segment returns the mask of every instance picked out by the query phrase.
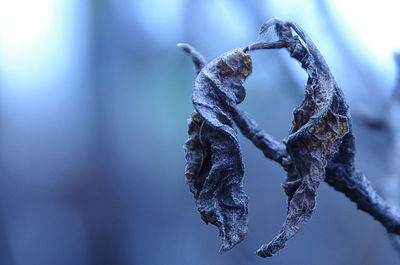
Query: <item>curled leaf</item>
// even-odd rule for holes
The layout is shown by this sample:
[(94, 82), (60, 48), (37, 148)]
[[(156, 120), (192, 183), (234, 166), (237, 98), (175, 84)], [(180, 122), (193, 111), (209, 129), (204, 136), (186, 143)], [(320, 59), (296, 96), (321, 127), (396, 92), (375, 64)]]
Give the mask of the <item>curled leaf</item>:
[(220, 252), (225, 252), (244, 239), (248, 229), (248, 212), (247, 208), (248, 200), (243, 190), (243, 176), (244, 172), (241, 154), (236, 131), (234, 127), (234, 118), (237, 114), (236, 105), (243, 101), (245, 96), (245, 90), (243, 86), (244, 79), (251, 73), (251, 57), (240, 50), (234, 50), (216, 59), (203, 67), (197, 76), (193, 90), (193, 105), (196, 111), (189, 122), (189, 138), (185, 144), (185, 149), (187, 162), (186, 167), (186, 180), (195, 198), (197, 207), (204, 221), (217, 226), (223, 241)]
[[(286, 148), (291, 160), (291, 165), (287, 169), (288, 176), (283, 186), (288, 199), (288, 207), (287, 216), (279, 234), (269, 243), (262, 246), (256, 253), (262, 257), (270, 257), (284, 247), (287, 241), (296, 234), (311, 217), (316, 203), (317, 189), (325, 177), (325, 168), (328, 162), (338, 150), (343, 138), (349, 131), (349, 118), (348, 109), (342, 94), (322, 57), (312, 42), (298, 26), (292, 23), (288, 23), (273, 19), (261, 27), (261, 34), (273, 26), (280, 39), (272, 43), (258, 43), (249, 47), (249, 49), (280, 48), (284, 47), (289, 51), (291, 56), (299, 61), (306, 70), (308, 74), (305, 97), (300, 106), (295, 109), (292, 128), (286, 142)], [(299, 36), (293, 35), (293, 28)]]
[(207, 155), (200, 141), (200, 129), (203, 123), (199, 115), (195, 112), (193, 112), (191, 117), (188, 121), (188, 138), (184, 145), (184, 147), (186, 162), (185, 173), (186, 181), (189, 186), (190, 190), (194, 195), (197, 198), (200, 191), (203, 185), (205, 180), (205, 176), (200, 176), (200, 172), (202, 168), (204, 161)]

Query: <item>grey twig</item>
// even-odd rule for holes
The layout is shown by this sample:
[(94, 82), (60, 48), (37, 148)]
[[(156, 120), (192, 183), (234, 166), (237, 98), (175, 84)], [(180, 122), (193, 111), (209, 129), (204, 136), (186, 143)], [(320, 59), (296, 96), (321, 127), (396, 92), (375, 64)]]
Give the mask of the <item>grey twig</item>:
[(179, 43), (178, 42), (177, 47), (181, 48), (181, 49), (192, 57), (192, 59), (195, 69), (196, 74), (198, 74), (205, 65), (206, 63), (206, 61), (203, 55), (201, 54), (195, 49), (190, 45), (186, 43)]
[[(393, 91), (391, 97), (386, 103), (387, 115), (383, 117), (372, 117), (363, 112), (361, 113), (355, 113), (357, 120), (361, 122), (364, 125), (371, 129), (382, 130), (388, 133), (390, 137), (389, 152), (387, 164), (387, 173), (383, 181), (383, 193), (384, 197), (389, 204), (399, 208), (400, 202), (400, 163), (399, 165), (400, 157), (400, 54), (395, 54), (394, 58), (397, 68), (397, 75)], [(390, 241), (395, 249), (400, 253), (400, 237), (399, 235), (388, 230)]]
[(242, 111), (238, 111), (238, 114), (235, 118), (235, 122), (238, 127), (243, 135), (247, 138), (258, 148), (263, 152), (266, 157), (281, 164), (283, 163), (284, 158), (288, 159), (288, 155), (285, 145), (281, 142), (276, 140), (268, 134), (263, 130), (259, 128), (258, 124), (252, 119), (249, 116), (246, 112)]
[(352, 116), (353, 116), (355, 122), (359, 123), (371, 129), (376, 130), (383, 131), (387, 131), (389, 126), (386, 117), (381, 117), (373, 116), (364, 112), (356, 111), (358, 112), (353, 112)]
[(378, 221), (391, 233), (400, 234), (400, 215), (397, 209), (393, 207), (379, 195), (365, 176), (355, 168), (353, 163), (346, 162), (354, 159), (355, 152), (354, 143), (354, 136), (348, 135), (344, 140), (345, 144), (341, 148), (341, 149), (334, 158), (328, 165), (326, 169), (326, 174), (325, 181), (336, 190), (341, 192), (352, 201), (356, 203), (358, 209), (366, 212), (372, 216)]
[[(400, 54), (395, 54), (394, 58), (396, 63), (397, 69), (397, 73), (395, 85), (389, 103), (388, 102), (389, 116), (387, 130), (390, 135), (391, 144), (390, 145), (388, 167), (388, 172), (386, 178), (384, 187), (386, 198), (392, 205), (399, 207), (400, 203), (400, 163), (399, 165), (400, 157)], [(390, 234), (389, 235), (390, 240), (394, 248), (400, 252), (400, 235)]]
[(279, 41), (268, 43), (270, 42), (259, 42), (252, 44), (248, 46), (244, 49), (245, 52), (253, 50), (264, 49), (276, 49), (285, 48), (288, 46), (288, 42), (280, 40)]

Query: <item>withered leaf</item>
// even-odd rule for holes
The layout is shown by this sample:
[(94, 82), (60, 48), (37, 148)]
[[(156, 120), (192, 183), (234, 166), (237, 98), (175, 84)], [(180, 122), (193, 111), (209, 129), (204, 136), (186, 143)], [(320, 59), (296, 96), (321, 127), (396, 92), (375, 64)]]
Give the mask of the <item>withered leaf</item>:
[(248, 229), (248, 211), (247, 207), (248, 201), (247, 197), (243, 190), (243, 176), (244, 172), (240, 148), (238, 142), (237, 133), (234, 127), (234, 117), (237, 113), (235, 107), (245, 98), (245, 90), (243, 86), (244, 79), (251, 73), (251, 58), (240, 50), (234, 50), (214, 60), (202, 68), (196, 79), (193, 89), (193, 105), (196, 111), (189, 122), (189, 139), (185, 142), (186, 161), (186, 180), (195, 198), (198, 211), (205, 222), (217, 226), (223, 241), (220, 252), (225, 252), (244, 239)]
[[(325, 64), (321, 62), (322, 58), (309, 38), (302, 32), (300, 28), (293, 24), (274, 19), (266, 23), (261, 30), (261, 34), (270, 27), (274, 27), (279, 39), (276, 43), (280, 44), (272, 47), (269, 43), (250, 46), (248, 50), (263, 48), (281, 48), (284, 43), (291, 56), (299, 61), (306, 70), (308, 74), (305, 97), (300, 106), (295, 109), (292, 129), (286, 141), (286, 148), (291, 160), (291, 166), (287, 168), (287, 178), (283, 186), (288, 199), (288, 206), (287, 217), (279, 234), (269, 243), (262, 246), (257, 252), (258, 256), (265, 257), (272, 256), (285, 246), (286, 241), (295, 235), (311, 217), (316, 203), (317, 189), (320, 183), (325, 177), (325, 168), (328, 162), (338, 150), (344, 136), (349, 132), (348, 111), (341, 92)], [(293, 27), (307, 46), (304, 46), (300, 39), (291, 32)]]

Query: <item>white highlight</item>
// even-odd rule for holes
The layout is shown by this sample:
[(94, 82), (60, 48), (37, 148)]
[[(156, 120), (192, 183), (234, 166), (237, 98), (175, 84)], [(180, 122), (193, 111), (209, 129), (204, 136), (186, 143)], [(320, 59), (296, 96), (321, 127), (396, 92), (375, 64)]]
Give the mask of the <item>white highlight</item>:
[(1, 66), (0, 71), (5, 87), (21, 90), (35, 90), (41, 87), (43, 82), (47, 82), (57, 77), (65, 66), (66, 61), (65, 48), (68, 43), (66, 39), (66, 27), (65, 14), (68, 14), (69, 1), (43, 0), (28, 1), (20, 0), (0, 0), (0, 50)]

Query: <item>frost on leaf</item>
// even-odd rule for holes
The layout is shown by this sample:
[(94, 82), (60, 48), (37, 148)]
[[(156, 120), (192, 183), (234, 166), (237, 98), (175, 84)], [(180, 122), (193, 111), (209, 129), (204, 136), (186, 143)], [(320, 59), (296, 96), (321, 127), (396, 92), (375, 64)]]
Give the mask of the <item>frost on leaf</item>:
[(194, 111), (192, 115), (188, 122), (188, 133), (189, 137), (187, 141), (185, 142), (184, 147), (186, 161), (186, 165), (185, 172), (186, 181), (195, 197), (198, 197), (198, 194), (204, 182), (204, 177), (199, 177), (203, 162), (206, 156), (205, 150), (203, 150), (203, 146), (201, 145), (199, 136), (200, 128), (203, 123), (199, 115)]
[(244, 239), (248, 229), (248, 222), (247, 197), (243, 190), (243, 176), (244, 172), (241, 154), (236, 131), (234, 127), (234, 118), (237, 113), (236, 105), (243, 101), (245, 96), (245, 90), (243, 86), (244, 79), (251, 73), (251, 61), (249, 56), (239, 50), (235, 50), (220, 57), (203, 67), (197, 76), (193, 90), (193, 105), (196, 111), (189, 122), (189, 137), (184, 146), (187, 161), (186, 168), (186, 180), (195, 198), (197, 208), (205, 222), (213, 224), (219, 228), (219, 233), (223, 241), (220, 253), (225, 252)]

